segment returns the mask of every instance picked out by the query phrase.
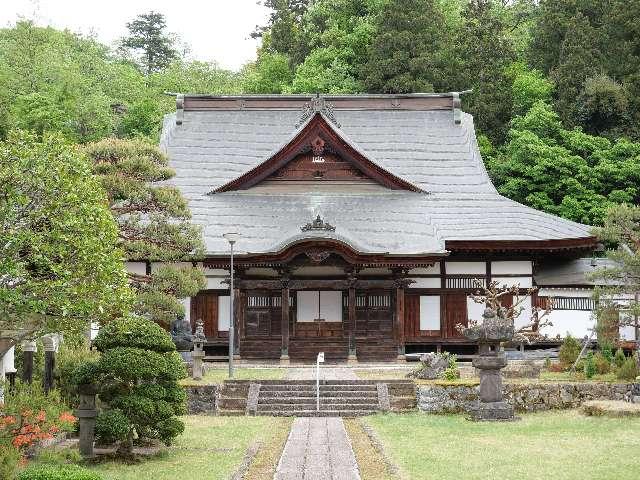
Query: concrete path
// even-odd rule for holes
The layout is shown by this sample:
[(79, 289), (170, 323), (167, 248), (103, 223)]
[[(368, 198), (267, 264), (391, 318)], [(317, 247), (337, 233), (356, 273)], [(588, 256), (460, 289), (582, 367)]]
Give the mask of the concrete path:
[(326, 418), (296, 418), (294, 422), (274, 476), (274, 480), (360, 480), (357, 463), (348, 437), (341, 418), (324, 417)]
[[(349, 368), (328, 366), (320, 366), (320, 380), (354, 380), (358, 378), (353, 370)], [(288, 380), (316, 380), (316, 367), (291, 367), (286, 370), (285, 379)]]

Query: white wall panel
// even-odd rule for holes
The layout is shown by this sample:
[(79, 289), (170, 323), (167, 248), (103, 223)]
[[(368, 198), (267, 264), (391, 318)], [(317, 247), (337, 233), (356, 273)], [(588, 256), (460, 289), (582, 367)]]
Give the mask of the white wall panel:
[(412, 278), (415, 283), (410, 284), (408, 287), (409, 289), (414, 288), (441, 288), (441, 282), (440, 278)]
[(440, 296), (420, 296), (420, 330), (440, 330)]
[(218, 331), (228, 331), (230, 323), (230, 296), (218, 296)]
[(566, 337), (567, 333), (571, 334), (573, 337), (580, 338), (590, 334), (589, 329), (594, 326), (594, 321), (592, 317), (592, 312), (588, 311), (566, 310), (554, 310), (549, 315), (549, 319), (553, 325), (543, 329), (540, 333), (548, 335), (551, 339), (559, 335), (562, 338)]
[(229, 284), (227, 283), (222, 283), (225, 278), (217, 277), (206, 277), (206, 288), (209, 289), (222, 289), (229, 290)]
[(320, 291), (320, 318), (322, 318), (326, 321), (337, 322), (342, 322), (342, 291)]
[(447, 261), (445, 266), (447, 275), (456, 274), (476, 274), (485, 275), (486, 271), (486, 262), (451, 262)]
[(470, 320), (475, 320), (481, 323), (482, 319), (482, 315), (486, 307), (484, 303), (480, 304), (475, 302), (471, 298), (467, 297), (467, 318)]
[(519, 284), (521, 288), (528, 288), (532, 287), (532, 277), (496, 277), (492, 276), (490, 280), (498, 282), (500, 286), (505, 285), (509, 287)]
[(185, 320), (190, 322), (191, 320), (190, 316), (191, 304), (191, 299), (189, 296), (188, 298), (184, 298), (179, 301), (183, 304), (183, 305), (185, 309)]
[(521, 274), (528, 275), (532, 274), (532, 261), (495, 261), (491, 263), (491, 269), (492, 275), (509, 274)]
[(319, 312), (319, 291), (297, 291), (297, 322), (313, 322), (318, 318)]
[[(531, 323), (532, 309), (532, 301), (531, 296), (526, 296), (520, 306), (523, 308), (519, 316), (515, 319), (514, 324), (515, 328), (518, 329), (530, 323)], [(524, 297), (520, 297), (521, 300)]]

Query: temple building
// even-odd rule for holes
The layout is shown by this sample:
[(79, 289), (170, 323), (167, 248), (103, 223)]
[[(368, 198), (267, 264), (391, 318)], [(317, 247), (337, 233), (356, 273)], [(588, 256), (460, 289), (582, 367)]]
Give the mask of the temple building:
[(222, 234), (236, 231), (241, 237), (234, 246), (235, 351), (242, 359), (310, 360), (323, 350), (328, 360), (395, 360), (411, 353), (443, 350), (473, 354), (473, 348), (459, 333), (455, 326), (479, 318), (484, 307), (467, 298), (478, 284), (494, 280), (526, 289), (537, 285), (541, 290), (527, 298), (519, 323), (528, 323), (532, 308), (553, 295), (558, 306), (551, 338), (570, 332), (578, 335), (589, 327), (592, 306), (589, 286), (562, 280), (566, 268), (591, 253), (598, 244), (589, 227), (538, 211), (501, 196), (492, 184), (480, 156), (472, 116), (461, 111), (458, 93), (440, 94), (317, 96), (225, 96), (177, 95), (177, 113), (166, 116), (160, 142), (177, 174), (172, 181), (188, 199), (194, 222), (202, 226), (207, 252), (203, 261), (208, 287), (187, 301), (190, 321), (203, 320), (209, 357), (223, 356), (228, 344), (230, 250)]

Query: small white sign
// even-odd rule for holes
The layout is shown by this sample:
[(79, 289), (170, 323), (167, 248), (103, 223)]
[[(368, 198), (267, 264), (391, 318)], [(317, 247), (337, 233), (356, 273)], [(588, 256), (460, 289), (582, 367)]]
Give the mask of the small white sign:
[(317, 360), (320, 363), (324, 363), (325, 359), (324, 354), (324, 352), (320, 352), (318, 355)]

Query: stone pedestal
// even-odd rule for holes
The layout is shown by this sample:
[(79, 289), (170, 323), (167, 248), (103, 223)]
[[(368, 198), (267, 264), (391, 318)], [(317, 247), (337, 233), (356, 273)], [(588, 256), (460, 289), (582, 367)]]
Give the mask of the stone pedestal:
[(85, 458), (91, 458), (95, 456), (94, 451), (95, 427), (97, 412), (96, 407), (96, 388), (91, 385), (83, 385), (79, 387), (79, 397), (80, 401), (79, 406), (74, 412), (79, 422), (79, 450), (81, 455)]
[(205, 352), (196, 348), (191, 355), (193, 367), (192, 368), (192, 376), (194, 380), (201, 380), (204, 375), (203, 363), (204, 355), (205, 357)]
[(358, 363), (357, 356), (354, 354), (349, 354), (347, 360), (347, 364), (350, 365), (357, 365)]
[(502, 389), (502, 382), (501, 369), (505, 367), (507, 363), (504, 353), (499, 351), (499, 344), (491, 346), (480, 345), (480, 354), (472, 362), (473, 366), (478, 370), (480, 375), (479, 398), (478, 402), (469, 411), (470, 417), (474, 420), (482, 421), (501, 420), (514, 420), (514, 411), (513, 407), (503, 400)]
[(282, 354), (280, 357), (280, 365), (282, 365), (286, 366), (290, 365), (290, 358), (288, 355)]

